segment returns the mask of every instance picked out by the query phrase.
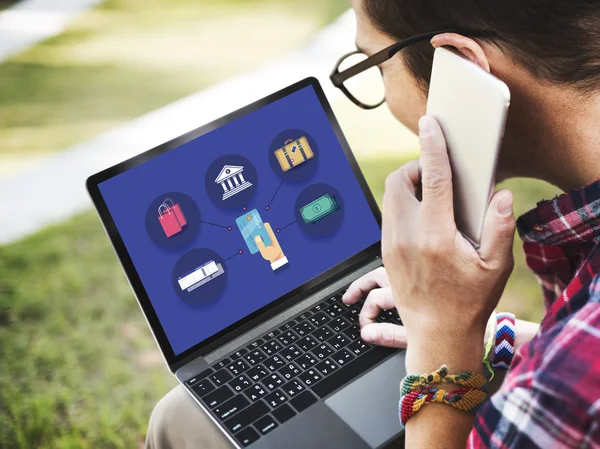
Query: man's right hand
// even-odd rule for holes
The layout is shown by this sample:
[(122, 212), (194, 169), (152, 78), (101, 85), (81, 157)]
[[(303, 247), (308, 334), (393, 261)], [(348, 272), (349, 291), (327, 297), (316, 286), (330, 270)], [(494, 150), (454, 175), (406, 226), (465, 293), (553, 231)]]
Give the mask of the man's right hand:
[(343, 302), (347, 304), (354, 304), (366, 297), (366, 299), (359, 316), (359, 320), (361, 328), (361, 337), (365, 342), (377, 345), (398, 348), (405, 348), (407, 344), (406, 334), (403, 326), (390, 323), (377, 323), (376, 318), (382, 310), (395, 309), (394, 301), (386, 272), (382, 266), (358, 279), (351, 284), (343, 297)]

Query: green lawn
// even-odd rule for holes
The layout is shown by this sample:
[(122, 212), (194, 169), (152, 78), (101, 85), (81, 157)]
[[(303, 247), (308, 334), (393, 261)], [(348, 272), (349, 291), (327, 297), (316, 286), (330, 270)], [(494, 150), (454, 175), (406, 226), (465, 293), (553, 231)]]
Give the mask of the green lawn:
[(349, 7), (346, 0), (305, 0), (299, 3), (280, 0), (107, 0), (100, 6), (83, 14), (63, 33), (0, 64), (0, 166), (4, 155), (11, 163), (15, 156), (29, 159), (61, 150), (235, 74), (250, 70), (281, 56), (305, 42), (320, 28)]
[[(0, 358), (3, 362), (0, 366), (0, 447), (77, 447), (130, 448), (143, 439), (149, 415), (154, 404), (174, 383), (161, 360), (157, 359), (154, 342), (95, 213), (88, 212), (15, 243), (0, 248)], [(537, 285), (524, 266), (520, 250), (516, 243), (517, 266), (506, 292), (501, 308), (517, 312), (521, 318), (540, 319), (542, 302)], [(529, 181), (513, 181), (506, 184), (515, 192), (517, 212), (532, 207), (537, 199), (552, 197), (555, 189)], [(372, 159), (361, 164), (375, 195), (381, 200), (385, 176), (392, 168), (400, 165), (404, 160)]]

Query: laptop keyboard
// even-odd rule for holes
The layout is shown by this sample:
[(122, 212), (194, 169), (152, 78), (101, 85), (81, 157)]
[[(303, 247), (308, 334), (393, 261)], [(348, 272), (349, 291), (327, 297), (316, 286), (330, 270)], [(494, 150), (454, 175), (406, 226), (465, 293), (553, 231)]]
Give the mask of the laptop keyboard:
[[(345, 305), (341, 300), (344, 289), (236, 352), (221, 360), (186, 382), (191, 389), (237, 441), (245, 448), (296, 415), (386, 358), (397, 350), (373, 346), (361, 340), (358, 316), (364, 301), (354, 305)], [(395, 309), (383, 311), (376, 321), (402, 324)]]

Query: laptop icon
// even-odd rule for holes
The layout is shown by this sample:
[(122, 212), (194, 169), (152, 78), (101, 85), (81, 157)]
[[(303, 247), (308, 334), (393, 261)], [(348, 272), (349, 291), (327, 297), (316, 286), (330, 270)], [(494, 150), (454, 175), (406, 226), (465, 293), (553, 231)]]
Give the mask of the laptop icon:
[[(381, 214), (316, 78), (308, 78), (195, 130), (88, 178), (87, 188), (170, 371), (227, 437), (234, 448), (379, 448), (401, 435), (397, 414), (398, 384), (404, 375), (404, 351), (372, 346), (361, 340), (358, 317), (362, 303), (346, 306), (340, 299), (350, 283), (381, 265)], [(163, 247), (147, 234), (146, 229), (163, 232), (156, 216), (165, 192), (182, 192), (188, 225), (198, 230), (176, 246)], [(402, 323), (395, 311), (383, 311), (379, 321)], [(302, 145), (304, 156), (294, 155), (294, 146)], [(144, 227), (146, 211), (152, 226)]]

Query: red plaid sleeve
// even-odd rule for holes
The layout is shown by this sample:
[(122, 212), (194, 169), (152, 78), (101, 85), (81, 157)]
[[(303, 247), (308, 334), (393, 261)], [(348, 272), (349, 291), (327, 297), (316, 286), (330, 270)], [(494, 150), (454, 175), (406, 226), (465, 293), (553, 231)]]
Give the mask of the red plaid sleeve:
[(588, 289), (583, 289), (576, 295), (585, 295), (587, 300), (585, 305), (574, 314), (562, 320), (521, 348), (516, 355), (501, 389), (478, 412), (467, 446), (474, 449), (516, 449), (540, 447), (545, 449), (566, 448), (600, 448), (600, 277), (596, 277)]

